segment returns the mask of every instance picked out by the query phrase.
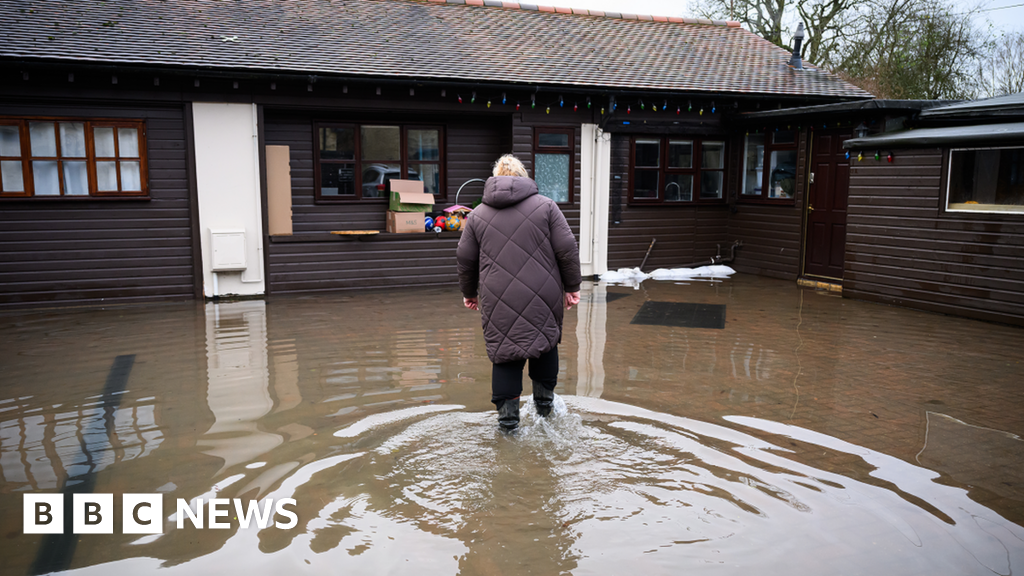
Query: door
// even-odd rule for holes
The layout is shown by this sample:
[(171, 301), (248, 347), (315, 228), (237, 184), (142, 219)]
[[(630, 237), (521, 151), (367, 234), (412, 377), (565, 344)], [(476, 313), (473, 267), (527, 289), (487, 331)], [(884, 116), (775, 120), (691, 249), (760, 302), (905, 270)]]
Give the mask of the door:
[(846, 229), (846, 220), (849, 183), (849, 164), (842, 143), (851, 137), (850, 131), (837, 131), (819, 130), (814, 132), (811, 162), (806, 225), (804, 274), (841, 280), (843, 275)]

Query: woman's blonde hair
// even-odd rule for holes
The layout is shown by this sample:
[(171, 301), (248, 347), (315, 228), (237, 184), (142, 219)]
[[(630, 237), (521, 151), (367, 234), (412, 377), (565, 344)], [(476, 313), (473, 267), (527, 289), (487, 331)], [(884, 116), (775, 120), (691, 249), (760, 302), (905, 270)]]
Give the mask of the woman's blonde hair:
[(500, 157), (495, 163), (493, 169), (493, 176), (508, 176), (529, 177), (526, 168), (518, 158), (511, 154), (507, 154)]

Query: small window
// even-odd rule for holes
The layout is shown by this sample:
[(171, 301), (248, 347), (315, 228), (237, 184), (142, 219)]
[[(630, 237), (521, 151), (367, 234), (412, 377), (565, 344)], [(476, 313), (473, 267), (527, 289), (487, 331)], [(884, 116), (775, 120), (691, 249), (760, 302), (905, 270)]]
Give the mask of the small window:
[(535, 132), (534, 153), (534, 179), (537, 184), (540, 194), (560, 203), (572, 203), (573, 180), (574, 128), (536, 128)]
[(947, 197), (947, 210), (961, 212), (1024, 213), (1024, 148), (991, 148), (987, 149), (971, 149), (951, 150)]
[(144, 137), (144, 123), (140, 121), (108, 121), (73, 119), (20, 119), (0, 118), (0, 197), (66, 198), (113, 197), (138, 197), (147, 195)]
[(777, 130), (770, 133), (770, 138), (762, 133), (747, 134), (745, 138), (743, 178), (740, 194), (740, 199), (755, 199), (793, 203), (796, 194), (797, 132), (790, 130)]
[(725, 170), (725, 141), (703, 140), (678, 137), (637, 137), (632, 138), (631, 173), (631, 192), (630, 200), (639, 203), (650, 203), (679, 204), (697, 201), (716, 201), (724, 198)]
[(421, 180), (424, 184), (424, 191), (440, 199), (444, 197), (443, 176), (443, 148), (442, 131), (440, 127), (379, 124), (333, 124), (321, 123), (316, 125), (316, 133), (318, 154), (316, 158), (316, 200), (322, 202), (365, 200), (385, 200), (388, 181), (392, 179)]

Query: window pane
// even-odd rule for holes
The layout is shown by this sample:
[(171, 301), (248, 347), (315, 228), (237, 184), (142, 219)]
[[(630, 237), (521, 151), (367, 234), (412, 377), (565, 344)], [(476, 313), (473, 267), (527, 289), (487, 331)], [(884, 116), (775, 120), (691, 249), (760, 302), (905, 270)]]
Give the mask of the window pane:
[(668, 163), (668, 168), (683, 168), (685, 169), (692, 168), (692, 141), (680, 141), (670, 140), (668, 151), (669, 156)]
[(320, 129), (320, 159), (328, 159), (355, 160), (355, 130), (352, 128), (342, 128), (324, 127)]
[(140, 167), (140, 163), (136, 161), (126, 161), (120, 163), (121, 173), (121, 190), (125, 192), (137, 192), (141, 191)]
[(702, 149), (701, 168), (721, 169), (724, 168), (724, 142), (704, 142), (702, 145)]
[(440, 193), (439, 168), (438, 164), (410, 164), (410, 172), (407, 178), (412, 179), (422, 180), (424, 184), (424, 192), (436, 195)]
[[(55, 161), (33, 161), (33, 168), (34, 192), (37, 196), (60, 195), (58, 168), (58, 163)], [(52, 132), (52, 123), (50, 126)]]
[(673, 202), (687, 202), (692, 201), (692, 175), (666, 174), (665, 200)]
[(439, 139), (439, 131), (435, 129), (411, 129), (407, 131), (407, 149), (409, 161), (420, 160), (439, 160), (440, 156)]
[(762, 191), (763, 172), (764, 138), (763, 134), (751, 134), (746, 136), (745, 146), (743, 182), (741, 194), (753, 196), (760, 196)]
[(85, 143), (85, 134), (84, 123), (72, 122), (61, 122), (59, 126), (61, 142), (61, 157), (83, 158), (86, 156)]
[(117, 130), (118, 134), (118, 153), (119, 157), (137, 158), (141, 155), (139, 154), (138, 135), (138, 130), (134, 128), (119, 127)]
[[(400, 164), (373, 164), (368, 166), (364, 166), (362, 174), (362, 198), (385, 198), (387, 181), (391, 179), (402, 179)], [(404, 179), (414, 179), (408, 173)]]
[(552, 199), (557, 202), (569, 202), (569, 154), (535, 154), (535, 178), (540, 194)]
[(355, 171), (354, 164), (321, 163), (321, 196), (355, 196)]
[(948, 207), (954, 210), (973, 210), (1007, 212), (1024, 212), (1024, 148), (1007, 149), (952, 151), (951, 158)]
[(111, 127), (98, 127), (93, 129), (94, 137), (95, 156), (102, 158), (112, 158), (116, 156), (114, 142), (114, 129)]
[(52, 122), (31, 122), (29, 126), (32, 156), (39, 157), (56, 157), (56, 145), (54, 125)]
[(701, 173), (701, 184), (700, 199), (719, 199), (723, 198), (723, 172), (717, 171), (707, 171)]
[(88, 195), (89, 193), (86, 162), (82, 161), (63, 161), (65, 195)]
[(400, 128), (396, 126), (375, 126), (370, 125), (361, 127), (361, 160), (388, 161), (401, 161), (400, 136)]
[(796, 160), (797, 154), (795, 150), (788, 151), (773, 151), (771, 154), (771, 169), (769, 179), (769, 198), (793, 198), (795, 193)]
[(99, 192), (114, 192), (118, 191), (117, 180), (117, 163), (110, 161), (96, 162), (97, 182), (97, 187)]
[(0, 164), (0, 175), (2, 175), (2, 179), (0, 183), (3, 192), (24, 192), (24, 183), (22, 169), (22, 162), (18, 161), (2, 161)]
[(542, 132), (538, 134), (538, 146), (545, 147), (569, 147), (569, 135), (565, 133), (548, 133)]
[(773, 144), (796, 144), (796, 132), (791, 130), (781, 130), (773, 133)]
[(21, 156), (19, 130), (19, 126), (0, 126), (0, 156), (17, 157)]
[(634, 199), (657, 199), (659, 196), (659, 172), (652, 170), (635, 170)]
[(651, 167), (655, 168), (660, 166), (660, 140), (637, 139), (635, 142), (635, 167)]

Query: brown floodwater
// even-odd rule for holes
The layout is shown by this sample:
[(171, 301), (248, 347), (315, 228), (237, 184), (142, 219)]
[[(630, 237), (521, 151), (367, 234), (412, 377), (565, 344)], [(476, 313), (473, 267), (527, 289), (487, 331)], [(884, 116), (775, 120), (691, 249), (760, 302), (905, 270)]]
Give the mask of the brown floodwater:
[[(581, 306), (566, 314), (555, 415), (538, 419), (525, 382), (522, 426), (515, 436), (499, 433), (489, 391), (490, 370), (477, 314), (463, 308), (457, 288), (329, 294), (247, 301), (0, 312), (0, 574), (145, 574), (460, 574), (465, 575), (681, 573), (784, 575), (1020, 574), (1024, 567), (1024, 329), (849, 300), (775, 279), (738, 275), (721, 281), (646, 281), (637, 288), (585, 282)], [(116, 518), (111, 534), (24, 534), (25, 495), (113, 494)], [(216, 497), (266, 505), (291, 497), (294, 527), (283, 514), (265, 527), (243, 527), (232, 509), (221, 520), (227, 529), (198, 528), (175, 508), (179, 498), (192, 507)], [(121, 502), (123, 494), (162, 494), (161, 534), (123, 534)]]

